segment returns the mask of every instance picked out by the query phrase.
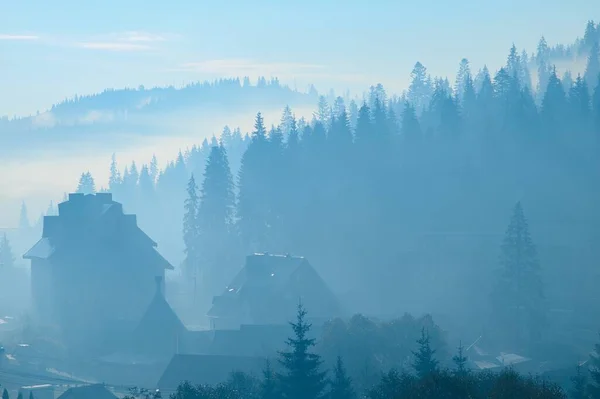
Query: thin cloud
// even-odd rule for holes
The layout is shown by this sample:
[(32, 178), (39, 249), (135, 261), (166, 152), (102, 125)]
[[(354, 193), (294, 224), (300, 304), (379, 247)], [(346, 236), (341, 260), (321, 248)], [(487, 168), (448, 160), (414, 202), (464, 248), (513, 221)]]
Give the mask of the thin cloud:
[(113, 51), (121, 52), (144, 51), (152, 49), (152, 47), (148, 45), (139, 44), (122, 42), (84, 42), (78, 44), (78, 47), (86, 49), (96, 50)]
[(167, 36), (145, 32), (137, 31), (128, 31), (124, 32), (108, 34), (100, 37), (91, 38), (87, 41), (78, 43), (77, 47), (94, 50), (126, 52), (144, 51), (153, 50), (157, 48), (158, 43), (164, 42), (168, 40)]
[(0, 40), (11, 41), (31, 41), (38, 40), (40, 36), (34, 35), (29, 35), (9, 34), (0, 34)]
[(167, 40), (165, 36), (150, 33), (146, 32), (133, 31), (129, 31), (123, 33), (117, 40), (121, 41), (130, 42), (143, 42), (147, 43), (152, 42), (163, 42)]

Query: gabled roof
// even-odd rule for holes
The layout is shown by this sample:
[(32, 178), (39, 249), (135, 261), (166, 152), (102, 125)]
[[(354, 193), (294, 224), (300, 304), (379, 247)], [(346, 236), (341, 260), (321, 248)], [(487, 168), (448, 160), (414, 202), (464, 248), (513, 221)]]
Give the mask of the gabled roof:
[(293, 302), (294, 309), (301, 297), (311, 313), (332, 316), (339, 311), (339, 305), (335, 296), (321, 277), (305, 258), (286, 255), (274, 255), (266, 253), (247, 256), (245, 265), (226, 288), (222, 294), (213, 298), (213, 305), (207, 315), (214, 318), (222, 317), (239, 318), (246, 314), (259, 323), (272, 323), (281, 316), (280, 312), (287, 312), (289, 303)]
[(65, 251), (65, 246), (74, 245), (73, 241), (92, 243), (109, 241), (117, 237), (127, 237), (127, 245), (137, 251), (145, 251), (151, 261), (163, 268), (173, 270), (173, 266), (156, 251), (157, 244), (145, 233), (138, 227), (136, 216), (125, 214), (121, 204), (113, 200), (110, 193), (85, 194), (69, 194), (69, 200), (59, 204), (59, 216), (45, 216), (42, 237), (32, 248), (23, 255), (23, 259), (49, 259), (60, 249)]
[(66, 391), (57, 398), (59, 399), (117, 399), (117, 396), (108, 390), (104, 385), (100, 384), (95, 384), (93, 385), (89, 385), (71, 388)]

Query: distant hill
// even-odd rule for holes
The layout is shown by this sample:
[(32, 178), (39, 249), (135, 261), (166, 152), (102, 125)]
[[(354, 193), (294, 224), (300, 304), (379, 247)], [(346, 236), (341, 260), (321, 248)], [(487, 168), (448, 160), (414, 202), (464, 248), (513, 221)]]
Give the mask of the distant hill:
[(103, 138), (110, 134), (146, 135), (159, 134), (169, 134), (169, 130), (180, 128), (193, 129), (194, 125), (200, 124), (217, 116), (230, 117), (244, 113), (273, 109), (281, 110), (287, 105), (297, 108), (316, 105), (317, 93), (313, 87), (307, 94), (280, 84), (277, 79), (260, 78), (253, 86), (246, 77), (243, 81), (237, 78), (190, 84), (180, 88), (170, 87), (109, 89), (97, 94), (74, 97), (53, 105), (49, 110), (31, 116), (11, 119), (5, 117), (0, 119), (0, 151), (31, 144), (33, 139), (36, 145), (46, 142), (52, 145), (64, 140), (88, 138), (99, 135)]

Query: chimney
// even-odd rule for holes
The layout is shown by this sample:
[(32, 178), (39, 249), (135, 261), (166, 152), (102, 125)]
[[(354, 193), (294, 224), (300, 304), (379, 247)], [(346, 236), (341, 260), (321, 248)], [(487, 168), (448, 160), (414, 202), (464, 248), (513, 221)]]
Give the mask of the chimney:
[(162, 295), (162, 277), (160, 276), (155, 276), (156, 288), (156, 294), (158, 295)]

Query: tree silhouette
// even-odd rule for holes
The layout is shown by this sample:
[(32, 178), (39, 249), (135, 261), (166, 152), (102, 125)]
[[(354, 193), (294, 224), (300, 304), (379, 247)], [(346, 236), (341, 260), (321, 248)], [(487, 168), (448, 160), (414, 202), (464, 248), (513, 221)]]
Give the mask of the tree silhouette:
[(322, 397), (326, 384), (326, 373), (319, 370), (322, 362), (319, 355), (310, 352), (310, 348), (315, 345), (315, 339), (307, 338), (312, 324), (305, 322), (306, 312), (302, 304), (299, 304), (295, 323), (290, 323), (294, 333), (294, 337), (288, 338), (286, 343), (290, 350), (279, 352), (281, 364), (286, 371), (278, 376), (281, 383), (282, 394), (284, 398), (295, 399), (314, 399)]

